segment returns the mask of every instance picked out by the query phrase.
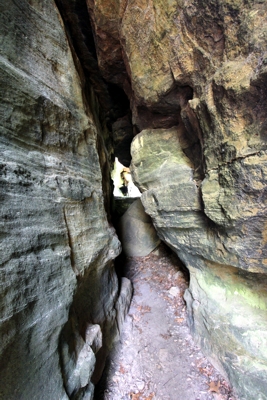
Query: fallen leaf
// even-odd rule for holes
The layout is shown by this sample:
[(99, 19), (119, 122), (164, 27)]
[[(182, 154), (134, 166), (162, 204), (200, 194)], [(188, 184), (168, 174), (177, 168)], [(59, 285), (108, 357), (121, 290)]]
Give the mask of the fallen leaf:
[(153, 400), (154, 396), (155, 396), (154, 392), (149, 394), (148, 397), (143, 397), (145, 396), (143, 392), (139, 392), (137, 393), (130, 393), (131, 399), (132, 400)]
[(219, 389), (221, 385), (219, 380), (217, 383), (213, 381), (212, 380), (209, 384), (209, 391), (212, 392), (220, 393)]
[(211, 371), (209, 371), (207, 367), (202, 368), (204, 367), (198, 367), (200, 372), (201, 373), (208, 377), (209, 376), (211, 375)]
[(151, 312), (151, 307), (147, 306), (139, 305), (137, 308), (138, 310), (142, 315), (146, 313)]
[(120, 365), (120, 367), (119, 371), (121, 374), (125, 374), (126, 371), (124, 367), (122, 366), (124, 365)]
[(141, 400), (140, 396), (142, 395), (140, 392), (138, 393), (134, 394), (136, 393), (130, 393), (131, 399), (132, 400)]
[(153, 400), (154, 396), (154, 392), (152, 393), (147, 397), (146, 396), (145, 400)]
[(184, 318), (175, 318), (176, 322), (181, 323), (184, 321)]

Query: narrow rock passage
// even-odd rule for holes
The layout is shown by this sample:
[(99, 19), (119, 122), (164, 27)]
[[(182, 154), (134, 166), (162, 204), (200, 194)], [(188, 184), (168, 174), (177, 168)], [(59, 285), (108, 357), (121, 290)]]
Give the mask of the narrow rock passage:
[(96, 399), (115, 400), (230, 400), (236, 399), (226, 381), (207, 360), (193, 341), (186, 322), (186, 310), (183, 295), (188, 283), (182, 271), (177, 257), (162, 247), (148, 257), (127, 258), (127, 275), (132, 281), (134, 285), (134, 296), (129, 313), (125, 320), (124, 330), (119, 343), (112, 353), (104, 375), (105, 383), (101, 382)]

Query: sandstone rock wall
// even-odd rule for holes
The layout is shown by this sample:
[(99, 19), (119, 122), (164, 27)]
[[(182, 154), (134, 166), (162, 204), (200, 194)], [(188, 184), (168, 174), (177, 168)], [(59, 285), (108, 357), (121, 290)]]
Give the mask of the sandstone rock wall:
[(25, 0), (8, 2), (0, 0), (0, 85), (1, 145), (0, 166), (1, 226), (0, 345), (0, 398), (4, 400), (55, 399), (90, 399), (93, 395), (93, 384), (99, 378), (107, 352), (118, 334), (131, 294), (130, 282), (125, 279), (119, 284), (113, 265), (113, 260), (120, 252), (120, 245), (114, 230), (109, 224), (104, 206), (101, 168), (107, 162), (101, 123), (97, 119), (98, 102), (91, 85), (86, 84), (82, 69), (72, 46), (71, 51), (60, 15), (54, 2), (50, 0)]
[[(266, 292), (267, 244), (266, 187), (267, 7), (263, 0), (112, 0), (55, 0), (64, 19), (64, 25), (53, 0), (27, 0), (8, 2), (0, 0), (1, 170), (1, 318), (0, 399), (42, 399), (92, 398), (93, 386), (102, 370), (104, 359), (121, 323), (130, 294), (129, 282), (125, 279), (119, 287), (112, 260), (119, 254), (120, 245), (107, 217), (110, 199), (108, 153), (105, 146), (109, 139), (101, 110), (110, 111), (109, 122), (117, 133), (129, 116), (128, 102), (123, 112), (113, 109), (108, 85), (127, 94), (131, 108), (133, 131), (138, 134), (132, 145), (132, 169), (136, 182), (143, 192), (142, 201), (161, 238), (174, 249), (190, 271), (190, 287), (186, 295), (191, 327), (202, 346), (227, 374), (242, 399), (266, 399), (267, 366)], [(98, 62), (96, 62), (87, 12), (91, 18)]]
[(192, 330), (208, 354), (214, 357), (230, 379), (242, 399), (254, 398), (266, 399), (267, 387), (266, 271), (267, 259), (266, 228), (266, 187), (267, 155), (266, 139), (267, 37), (267, 8), (265, 2), (248, 0), (169, 0), (125, 0), (109, 2), (105, 0), (86, 0), (94, 29), (100, 68), (104, 76), (124, 88), (130, 100), (134, 127), (138, 134), (132, 145), (132, 169), (136, 183), (143, 192), (142, 200), (147, 213), (151, 216), (160, 237), (174, 249), (190, 271), (190, 287), (186, 297)]

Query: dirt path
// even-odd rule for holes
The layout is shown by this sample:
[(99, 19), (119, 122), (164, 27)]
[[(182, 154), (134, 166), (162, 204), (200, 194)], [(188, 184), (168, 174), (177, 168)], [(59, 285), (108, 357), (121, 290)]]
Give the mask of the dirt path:
[(96, 398), (106, 400), (236, 400), (224, 378), (213, 367), (194, 344), (186, 322), (186, 310), (183, 298), (183, 293), (187, 286), (187, 282), (176, 257), (162, 248), (158, 255), (153, 253), (147, 257), (131, 258), (127, 260), (128, 277), (130, 277), (134, 285), (134, 296), (129, 313), (126, 319), (123, 333), (120, 342), (112, 354), (105, 376), (106, 380), (105, 387), (103, 382)]

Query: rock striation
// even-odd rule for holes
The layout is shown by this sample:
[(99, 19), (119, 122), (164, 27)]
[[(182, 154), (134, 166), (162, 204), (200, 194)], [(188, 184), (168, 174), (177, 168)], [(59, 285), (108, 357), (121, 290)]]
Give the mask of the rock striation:
[(245, 0), (175, 0), (166, 2), (159, 0), (123, 0), (114, 2), (87, 0), (95, 36), (100, 69), (105, 77), (125, 90), (130, 100), (134, 130), (137, 134), (132, 145), (132, 171), (136, 183), (143, 193), (141, 199), (146, 211), (151, 217), (159, 235), (179, 256), (190, 271), (190, 287), (186, 295), (192, 330), (206, 352), (213, 357), (227, 374), (242, 399), (253, 398), (266, 399), (267, 366), (266, 291), (267, 253), (266, 230), (267, 217), (266, 210), (267, 132), (266, 128), (267, 48), (267, 10), (265, 2)]
[(127, 147), (133, 135), (131, 170), (142, 193), (141, 200), (159, 235), (179, 256), (190, 272), (190, 286), (185, 296), (191, 329), (203, 348), (226, 373), (242, 399), (267, 399), (267, 328), (267, 239), (266, 186), (267, 164), (267, 7), (263, 0), (96, 0), (23, 0), (9, 3), (0, 0), (1, 166), (1, 317), (0, 369), (1, 376), (0, 399), (92, 399), (94, 385), (100, 377), (106, 356), (120, 328), (131, 294), (131, 284), (125, 278), (119, 283), (112, 262), (120, 252), (120, 244), (111, 223), (110, 208), (111, 188), (109, 175), (112, 146), (111, 130), (114, 136), (115, 154), (129, 165), (130, 157)]
[(20, 399), (92, 399), (94, 385), (101, 373), (107, 353), (118, 334), (131, 297), (131, 284), (126, 278), (119, 282), (112, 263), (121, 251), (120, 243), (107, 217), (108, 209), (104, 207), (104, 198), (101, 167), (108, 162), (104, 145), (104, 132), (98, 119), (98, 102), (91, 85), (86, 84), (83, 70), (72, 45), (68, 42), (61, 17), (53, 1), (43, 0), (25, 0), (7, 3), (0, 0), (0, 25), (1, 47), (0, 53), (1, 121), (1, 162), (0, 166), (1, 226), (1, 282), (0, 287), (1, 309), (0, 372), (1, 378), (0, 399)]
[(174, 250), (190, 271), (190, 286), (185, 295), (191, 329), (201, 346), (217, 366), (229, 376), (242, 399), (250, 398), (251, 393), (256, 393), (256, 397), (264, 399), (266, 391), (266, 345), (267, 333), (266, 329), (267, 303), (266, 295), (267, 279), (264, 273), (249, 272), (249, 266), (244, 269), (244, 263), (247, 259), (247, 252), (254, 250), (246, 247), (249, 239), (233, 226), (228, 229), (214, 222), (206, 215), (200, 189), (194, 177), (193, 165), (183, 152), (183, 144), (178, 127), (167, 130), (143, 130), (132, 142), (132, 153), (133, 159), (132, 168), (135, 178), (143, 192), (141, 199), (147, 213), (151, 216), (160, 238)]

